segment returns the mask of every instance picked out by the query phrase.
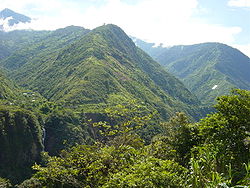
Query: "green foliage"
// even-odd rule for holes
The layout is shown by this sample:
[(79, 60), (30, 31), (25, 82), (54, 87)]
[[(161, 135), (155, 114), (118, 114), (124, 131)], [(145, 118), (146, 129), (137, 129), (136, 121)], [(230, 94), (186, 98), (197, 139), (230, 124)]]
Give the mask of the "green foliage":
[[(227, 185), (231, 184), (231, 176), (227, 176), (218, 170), (218, 162), (217, 155), (219, 151), (218, 147), (216, 145), (208, 144), (203, 146), (194, 148), (195, 150), (198, 154), (195, 158), (193, 155), (190, 161), (190, 168), (191, 174), (190, 172), (189, 182), (191, 186), (195, 188), (204, 187), (218, 187), (223, 184)], [(230, 167), (229, 165), (228, 168)], [(227, 169), (230, 170), (232, 169)]]
[(61, 150), (71, 147), (78, 144), (90, 144), (94, 141), (93, 140), (90, 135), (89, 127), (84, 122), (84, 118), (86, 117), (81, 117), (80, 115), (69, 109), (58, 110), (54, 109), (47, 117), (45, 120), (44, 127), (46, 131), (46, 135), (45, 144), (46, 151), (48, 151), (50, 155), (57, 155), (59, 154)]
[(33, 168), (39, 171), (33, 176), (40, 180), (43, 184), (49, 187), (56, 186), (86, 187), (97, 187), (103, 184), (107, 179), (109, 175), (129, 166), (135, 159), (139, 155), (137, 151), (131, 147), (125, 146), (117, 148), (113, 147), (114, 146), (109, 147), (99, 148), (95, 146), (86, 146), (83, 145), (72, 148), (70, 152), (65, 151), (61, 154), (63, 158), (54, 157), (50, 158), (49, 162), (47, 167), (42, 167), (37, 165)]
[[(77, 145), (70, 149), (62, 151), (58, 157), (51, 157), (44, 153), (44, 161), (39, 165), (34, 165), (33, 169), (37, 171), (31, 179), (25, 181), (19, 186), (58, 187), (198, 187), (210, 188), (223, 187), (246, 187), (250, 185), (249, 176), (249, 155), (248, 142), (245, 141), (249, 136), (249, 111), (249, 91), (241, 90), (234, 90), (231, 95), (219, 98), (216, 108), (218, 111), (197, 123), (191, 124), (184, 113), (177, 113), (167, 122), (161, 125), (164, 131), (159, 135), (154, 137), (150, 145), (145, 146), (139, 136), (135, 134), (135, 130), (140, 128), (149, 122), (148, 109), (144, 106), (130, 100), (118, 105), (114, 99), (113, 104), (104, 110), (108, 115), (110, 123), (104, 122), (96, 123), (102, 133), (103, 132), (107, 140), (101, 143), (95, 142), (95, 145)], [(68, 118), (78, 120), (77, 114), (71, 111), (62, 113), (59, 121), (64, 121)], [(228, 136), (235, 141), (230, 142)], [(47, 117), (54, 116), (53, 112)], [(243, 108), (245, 113), (240, 113)], [(238, 148), (234, 148), (236, 143)]]
[(15, 183), (19, 182), (28, 177), (32, 174), (32, 170), (30, 168), (35, 162), (39, 162), (40, 158), (40, 153), (43, 149), (42, 140), (42, 134), (41, 127), (36, 116), (32, 112), (12, 106), (13, 107), (4, 106), (0, 106), (0, 152), (0, 176), (10, 179), (11, 181)]
[(42, 186), (41, 182), (37, 179), (35, 178), (32, 178), (28, 179), (23, 182), (19, 185), (16, 185), (16, 187), (21, 188), (41, 188)]
[(24, 100), (24, 97), (23, 97), (20, 89), (19, 89), (8, 79), (6, 77), (0, 70), (0, 104), (12, 104), (17, 103), (18, 100)]
[[(106, 109), (106, 113), (108, 114), (111, 121), (120, 123), (114, 125), (110, 125), (105, 122), (98, 123), (100, 131), (102, 131), (108, 139), (108, 142), (98, 143), (92, 146), (88, 145), (79, 145), (67, 151), (62, 151), (59, 157), (49, 157), (48, 163), (44, 167), (40, 165), (35, 165), (33, 168), (38, 171), (33, 177), (38, 182), (43, 186), (50, 187), (136, 187), (145, 187), (146, 184), (149, 187), (185, 187), (186, 169), (174, 162), (169, 160), (164, 160), (153, 157), (144, 146), (143, 141), (133, 132), (138, 129), (150, 120), (150, 115), (143, 113), (142, 109), (147, 110), (142, 106), (132, 101), (130, 106), (117, 105)], [(30, 181), (33, 182), (32, 178)]]
[(3, 188), (8, 188), (12, 187), (12, 186), (9, 180), (5, 179), (0, 177), (0, 187)]
[[(99, 133), (104, 136), (102, 136), (103, 141), (105, 142), (109, 141), (115, 137), (116, 137), (116, 140), (114, 144), (119, 145), (126, 145), (127, 141), (129, 143), (130, 138), (133, 133), (144, 126), (150, 121), (154, 114), (150, 114), (147, 109), (146, 106), (140, 105), (135, 101), (129, 101), (129, 103), (125, 105), (118, 105), (109, 107), (105, 109), (105, 113), (106, 113), (110, 122), (111, 123), (105, 122), (100, 121), (102, 122), (93, 123), (93, 127), (98, 127)], [(119, 135), (119, 140), (118, 138)]]
[(149, 153), (153, 156), (160, 159), (165, 159), (163, 160), (169, 159), (174, 160), (172, 159), (177, 159), (177, 152), (170, 140), (168, 136), (162, 135), (161, 134), (156, 136), (152, 139), (150, 146), (149, 144), (148, 148)]
[(33, 168), (39, 171), (34, 176), (43, 186), (52, 187), (132, 187), (185, 187), (186, 169), (169, 160), (163, 160), (152, 157), (141, 150), (133, 148), (129, 146), (122, 146), (116, 147), (112, 146), (99, 148), (95, 146), (77, 146), (69, 152), (63, 152), (61, 158), (56, 157), (50, 158), (47, 168), (37, 165)]
[(139, 187), (144, 188), (142, 187), (155, 188), (165, 188), (169, 187), (170, 188), (185, 187), (186, 179), (185, 174), (187, 170), (181, 166), (174, 162), (169, 160), (163, 160), (152, 157), (148, 157), (144, 159), (137, 162), (129, 168), (124, 169), (124, 170), (113, 175), (108, 182), (101, 186), (106, 188), (125, 187)]
[[(237, 185), (242, 180), (243, 185), (249, 185), (249, 179), (245, 178), (249, 173), (244, 164), (248, 164), (250, 156), (249, 147), (249, 143), (245, 141), (249, 137), (250, 118), (249, 120), (250, 108), (250, 92), (245, 90), (233, 90), (230, 96), (223, 96), (218, 99), (218, 104), (215, 106), (218, 112), (207, 117), (198, 123), (199, 135), (202, 140), (201, 144), (196, 149), (194, 153), (198, 156), (193, 157), (192, 161), (193, 171), (203, 174), (199, 176), (193, 176), (198, 180), (195, 180), (198, 186), (205, 185), (212, 183), (218, 184), (223, 182), (227, 184)], [(201, 173), (200, 169), (204, 169)]]
[(197, 135), (197, 129), (195, 126), (191, 125), (187, 117), (184, 113), (180, 112), (178, 112), (175, 116), (171, 117), (169, 121), (161, 124), (162, 127), (164, 131), (160, 136), (155, 137), (152, 141), (152, 145), (151, 149), (155, 156), (166, 159), (170, 159), (171, 158), (177, 161), (181, 164), (185, 166), (187, 166), (191, 156), (191, 149), (198, 143), (199, 139)]
[[(135, 46), (131, 39), (118, 27), (114, 25), (106, 25), (90, 31), (79, 28), (70, 27), (50, 32), (44, 33), (29, 45), (11, 54), (0, 62), (0, 65), (8, 69), (10, 77), (17, 81), (21, 85), (34, 91), (37, 91), (52, 102), (57, 102), (65, 106), (73, 108), (87, 108), (91, 114), (102, 106), (108, 105), (108, 100), (115, 95), (118, 95), (142, 102), (146, 104), (148, 108), (152, 108), (158, 111), (163, 119), (167, 119), (176, 111), (183, 111), (194, 116), (193, 109), (196, 109), (200, 103), (195, 96), (186, 89), (183, 84), (174, 77), (167, 73), (164, 69), (145, 53)], [(202, 113), (196, 116), (202, 115)]]
[(250, 92), (245, 90), (233, 90), (231, 95), (227, 96), (223, 96), (218, 99), (218, 103), (215, 107), (218, 111), (218, 112), (203, 120), (199, 128), (200, 129), (200, 133), (207, 142), (220, 143), (221, 145), (220, 151), (223, 152), (223, 156), (224, 160), (221, 160), (222, 164), (223, 162), (227, 163), (232, 162), (233, 167), (240, 168), (243, 162), (247, 163), (250, 157), (249, 152), (249, 145), (245, 141), (247, 138), (250, 131)]

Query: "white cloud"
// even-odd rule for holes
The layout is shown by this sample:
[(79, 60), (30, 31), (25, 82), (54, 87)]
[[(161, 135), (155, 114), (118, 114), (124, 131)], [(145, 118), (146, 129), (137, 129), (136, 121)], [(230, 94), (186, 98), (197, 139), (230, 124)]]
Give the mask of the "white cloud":
[(193, 17), (194, 13), (198, 11), (198, 0), (137, 0), (136, 3), (128, 3), (124, 0), (104, 0), (97, 7), (95, 2), (100, 2), (100, 0), (73, 1), (59, 0), (1, 0), (0, 8), (4, 8), (7, 7), (22, 13), (29, 12), (33, 12), (39, 19), (34, 20), (29, 24), (21, 24), (15, 25), (15, 29), (27, 29), (34, 28), (39, 30), (46, 29), (52, 29), (61, 28), (70, 25), (79, 25), (91, 29), (104, 24), (105, 23), (112, 23), (121, 27), (128, 34), (150, 42), (161, 43), (165, 45), (190, 44), (206, 42), (220, 42), (228, 44), (236, 44), (235, 36), (241, 32), (241, 28), (236, 26), (234, 27), (227, 27), (220, 25), (211, 24), (207, 23), (203, 20), (198, 20)]
[(11, 21), (12, 17), (7, 17), (9, 18), (3, 19), (1, 17), (0, 22), (0, 26), (2, 26), (5, 31), (6, 29), (4, 28), (10, 27), (8, 25), (10, 24), (8, 23), (10, 19)]
[[(13, 26), (9, 26), (8, 23), (7, 24), (5, 20), (3, 26), (4, 31), (22, 30), (54, 30), (58, 28), (61, 28), (67, 26), (67, 25), (54, 24), (54, 23), (50, 21), (54, 20), (56, 24), (56, 19), (53, 19), (45, 17), (43, 18), (30, 20), (32, 21), (29, 23), (22, 23), (14, 24)], [(0, 26), (1, 24), (1, 19), (0, 21)]]
[(113, 23), (118, 25), (124, 29), (128, 34), (140, 38), (149, 42), (162, 43), (166, 45), (187, 44), (191, 44), (212, 41), (227, 43), (231, 43), (234, 42), (234, 36), (242, 31), (240, 27), (225, 27), (221, 25), (206, 24), (201, 20), (195, 20), (192, 16), (193, 12), (197, 11), (198, 4), (197, 0), (174, 0), (176, 1), (168, 0), (148, 0), (142, 1), (133, 6), (123, 3), (119, 0), (109, 0), (106, 5), (98, 8), (94, 7), (89, 8), (84, 15), (85, 19), (84, 23), (88, 28), (93, 28), (104, 23)]
[(229, 6), (236, 7), (250, 7), (250, 0), (230, 0), (228, 3)]

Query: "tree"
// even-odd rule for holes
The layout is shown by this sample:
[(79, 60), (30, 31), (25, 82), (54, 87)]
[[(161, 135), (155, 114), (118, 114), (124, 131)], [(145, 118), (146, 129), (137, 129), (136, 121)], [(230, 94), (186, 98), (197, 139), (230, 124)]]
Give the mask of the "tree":
[(0, 187), (3, 188), (8, 188), (12, 187), (12, 186), (9, 180), (7, 179), (1, 178), (0, 176)]
[(177, 163), (170, 160), (163, 160), (150, 156), (145, 156), (142, 159), (137, 161), (132, 165), (128, 168), (125, 168), (121, 171), (111, 176), (108, 182), (103, 185), (104, 188), (109, 188), (124, 187), (130, 188), (139, 187), (144, 188), (142, 187), (155, 188), (167, 188), (165, 187), (173, 188), (177, 188), (186, 187), (187, 169), (181, 166)]
[[(199, 134), (202, 139), (201, 145), (195, 149), (196, 156), (196, 160), (200, 159), (202, 150), (208, 151), (204, 153), (210, 154), (213, 156), (214, 172), (218, 172), (220, 174), (224, 173), (228, 176), (232, 175), (232, 184), (236, 184), (239, 180), (246, 176), (247, 172), (244, 164), (248, 164), (250, 157), (249, 146), (249, 142), (246, 141), (249, 137), (250, 127), (250, 91), (236, 89), (232, 91), (230, 95), (224, 96), (218, 98), (218, 102), (215, 106), (217, 112), (200, 121), (198, 125)], [(211, 151), (216, 151), (212, 155)], [(212, 171), (208, 170), (207, 172)], [(230, 166), (230, 170), (228, 169)]]
[[(129, 103), (125, 105), (118, 104), (114, 106), (109, 107), (104, 110), (108, 117), (109, 121), (110, 122), (104, 121), (97, 122), (92, 124), (92, 126), (98, 128), (99, 135), (99, 141), (106, 144), (117, 145), (117, 146), (122, 145), (137, 145), (143, 143), (142, 139), (136, 134), (136, 131), (140, 129), (144, 126), (147, 125), (155, 113), (150, 113), (146, 107), (140, 104), (136, 101), (129, 101)], [(133, 143), (134, 140), (137, 143)]]
[(181, 164), (188, 167), (188, 163), (191, 156), (191, 151), (192, 147), (198, 143), (197, 130), (195, 126), (190, 123), (187, 116), (182, 112), (177, 112), (175, 116), (171, 117), (169, 121), (161, 124), (162, 127), (164, 131), (163, 134), (156, 136), (152, 141), (152, 152), (153, 152), (155, 156), (165, 159), (169, 159), (171, 158), (175, 160)]

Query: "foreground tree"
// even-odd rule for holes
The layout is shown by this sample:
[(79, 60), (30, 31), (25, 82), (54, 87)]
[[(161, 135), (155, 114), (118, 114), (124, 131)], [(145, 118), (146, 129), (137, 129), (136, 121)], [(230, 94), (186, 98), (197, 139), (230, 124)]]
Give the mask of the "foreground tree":
[(191, 161), (192, 166), (192, 170), (196, 171), (196, 173), (201, 169), (203, 169), (202, 174), (196, 176), (201, 178), (197, 182), (200, 182), (199, 186), (205, 186), (209, 182), (215, 182), (215, 177), (217, 177), (218, 182), (225, 181), (229, 184), (233, 185), (238, 183), (242, 183), (245, 185), (250, 185), (249, 166), (250, 153), (249, 150), (250, 117), (250, 91), (236, 89), (232, 91), (231, 95), (219, 97), (217, 105), (215, 105), (217, 112), (198, 122), (199, 135), (202, 141), (198, 147), (193, 148), (193, 152), (194, 156)]

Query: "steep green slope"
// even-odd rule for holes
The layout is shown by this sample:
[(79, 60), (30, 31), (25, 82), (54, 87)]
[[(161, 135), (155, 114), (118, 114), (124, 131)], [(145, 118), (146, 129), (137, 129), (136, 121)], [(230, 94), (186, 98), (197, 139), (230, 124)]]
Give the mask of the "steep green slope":
[(44, 149), (53, 155), (59, 153), (61, 149), (78, 144), (84, 144), (92, 142), (87, 129), (81, 121), (85, 118), (75, 114), (71, 111), (65, 108), (61, 111), (54, 107), (55, 104), (46, 102), (46, 100), (37, 93), (29, 90), (25, 90), (17, 86), (12, 82), (2, 73), (0, 75), (0, 152), (0, 177), (4, 177), (10, 179), (12, 183), (18, 183), (29, 177), (33, 172), (30, 167), (36, 163), (34, 162), (40, 162), (41, 158), (40, 152)]
[(163, 53), (162, 50), (160, 54), (152, 53), (151, 54), (155, 59), (167, 68), (171, 72), (175, 75), (182, 80), (186, 87), (190, 89), (193, 93), (197, 95), (199, 99), (206, 103), (212, 103), (215, 97), (226, 94), (233, 88), (250, 89), (250, 59), (238, 50), (226, 45), (218, 43), (204, 43), (202, 44), (193, 45), (187, 46), (175, 46), (171, 48), (166, 48)]
[[(79, 39), (62, 49), (55, 51), (51, 55), (46, 48), (45, 50), (33, 55), (34, 59), (29, 56), (30, 52), (33, 48), (24, 49), (26, 53), (25, 58), (28, 61), (14, 61), (15, 54), (6, 59), (2, 65), (12, 71), (10, 75), (21, 85), (33, 90), (37, 91), (50, 100), (59, 102), (72, 107), (84, 107), (85, 109), (90, 105), (93, 111), (97, 105), (101, 106), (106, 104), (119, 96), (124, 96), (130, 99), (135, 99), (145, 103), (161, 112), (163, 117), (167, 117), (175, 111), (183, 110), (193, 114), (199, 103), (196, 97), (187, 90), (180, 81), (163, 70), (164, 69), (141, 50), (137, 48), (130, 38), (118, 27), (113, 25), (105, 25), (85, 34)], [(21, 56), (23, 52), (18, 52)], [(13, 66), (13, 61), (17, 64)]]
[(36, 116), (32, 112), (15, 107), (5, 106), (0, 105), (0, 154), (0, 177), (4, 177), (9, 179), (16, 183), (21, 181), (30, 176), (32, 172), (31, 167), (34, 163), (40, 161), (40, 153), (43, 149), (42, 142), (42, 132), (41, 127)]
[(19, 100), (23, 100), (24, 98), (20, 90), (8, 79), (6, 77), (3, 73), (3, 72), (0, 71), (0, 104), (1, 104), (9, 102), (13, 103), (15, 101)]
[(46, 101), (47, 100), (38, 93), (39, 92), (34, 92), (30, 90), (17, 86), (18, 85), (6, 77), (6, 73), (5, 75), (0, 69), (0, 105), (15, 106), (17, 106), (28, 110), (32, 110), (36, 111), (38, 110), (40, 105)]
[(27, 91), (19, 88), (11, 81), (0, 71), (0, 144), (0, 177), (4, 177), (10, 179), (13, 183), (19, 182), (30, 176), (32, 172), (31, 167), (34, 163), (40, 161), (40, 153), (43, 148), (42, 143), (42, 139), (41, 126), (39, 122), (37, 117), (30, 111), (20, 108), (20, 106), (25, 106), (25, 108), (29, 108), (36, 103), (33, 98), (40, 98), (40, 96), (35, 96), (35, 92), (31, 99), (31, 97), (29, 97)]

